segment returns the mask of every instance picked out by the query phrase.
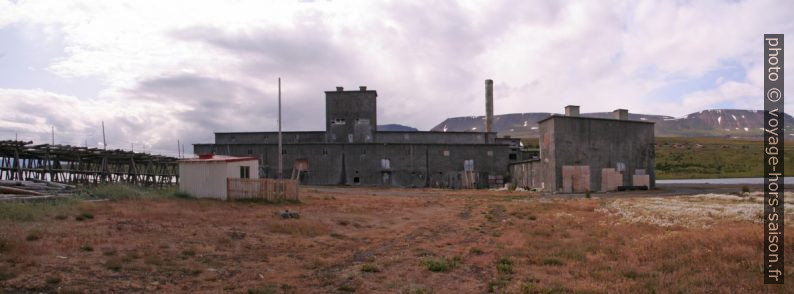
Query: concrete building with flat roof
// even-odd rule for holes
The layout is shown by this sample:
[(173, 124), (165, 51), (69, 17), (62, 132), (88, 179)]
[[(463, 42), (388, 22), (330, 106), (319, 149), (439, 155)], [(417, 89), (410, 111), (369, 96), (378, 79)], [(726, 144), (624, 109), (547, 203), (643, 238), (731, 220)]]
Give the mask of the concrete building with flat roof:
[[(436, 187), (459, 188), (501, 186), (507, 176), (507, 165), (521, 156), (519, 139), (497, 138), (496, 132), (430, 132), (414, 131), (406, 132), (377, 130), (377, 92), (363, 87), (351, 91), (338, 87), (333, 91), (325, 91), (325, 131), (289, 132), (282, 133), (284, 167), (283, 174), (292, 176), (303, 184), (324, 185), (379, 185), (409, 187)], [(213, 144), (193, 144), (196, 154), (209, 153), (226, 155), (256, 157), (259, 163), (258, 175), (265, 178), (273, 178), (278, 176), (278, 132), (217, 132)], [(487, 103), (492, 105), (492, 83), (486, 83)]]
[(539, 122), (540, 139), (539, 137), (540, 153), (538, 159), (512, 163), (510, 169), (514, 180), (522, 186), (555, 193), (605, 192), (626, 189), (644, 188), (649, 189), (655, 187), (655, 153), (654, 122), (628, 120), (628, 111), (624, 109), (614, 110), (612, 119), (585, 117), (579, 116), (579, 106), (566, 106), (566, 115), (553, 115)]

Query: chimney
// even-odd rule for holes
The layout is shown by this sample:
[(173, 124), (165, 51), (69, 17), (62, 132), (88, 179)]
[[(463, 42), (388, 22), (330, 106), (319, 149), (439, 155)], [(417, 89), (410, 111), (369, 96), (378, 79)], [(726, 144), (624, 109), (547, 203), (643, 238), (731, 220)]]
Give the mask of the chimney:
[(580, 116), (580, 107), (577, 105), (569, 105), (565, 107), (565, 116), (577, 117)]
[(486, 96), (486, 129), (485, 127), (486, 132), (492, 132), (493, 130), (492, 125), (493, 127), (493, 80), (488, 79), (485, 80)]
[(613, 119), (622, 120), (628, 120), (628, 110), (626, 109), (617, 109), (612, 112), (612, 117)]
[(343, 91), (343, 87), (339, 86), (337, 86), (336, 89), (337, 92), (341, 92)]
[(361, 92), (366, 91), (367, 91), (367, 87), (365, 86), (360, 86), (359, 89), (360, 87), (360, 91), (363, 91)]

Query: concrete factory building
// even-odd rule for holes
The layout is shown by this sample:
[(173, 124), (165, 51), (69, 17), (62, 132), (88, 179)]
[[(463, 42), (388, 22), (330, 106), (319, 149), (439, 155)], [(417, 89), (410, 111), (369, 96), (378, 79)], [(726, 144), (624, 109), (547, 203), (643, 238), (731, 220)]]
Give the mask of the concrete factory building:
[[(284, 176), (299, 180), (301, 184), (322, 185), (378, 185), (408, 187), (474, 188), (502, 186), (504, 182), (510, 180), (519, 186), (551, 192), (567, 192), (600, 191), (602, 174), (609, 178), (604, 187), (632, 185), (632, 175), (641, 175), (635, 184), (647, 178), (647, 187), (653, 187), (653, 123), (649, 123), (624, 119), (602, 119), (578, 117), (578, 106), (575, 114), (549, 117), (540, 123), (541, 135), (540, 157), (531, 157), (529, 152), (522, 152), (520, 140), (515, 138), (497, 138), (496, 132), (492, 131), (493, 115), (493, 82), (486, 79), (486, 132), (377, 131), (377, 92), (363, 87), (352, 91), (337, 87), (335, 91), (325, 91), (326, 114), (324, 131), (302, 132), (283, 132), (283, 144)], [(258, 159), (258, 175), (264, 178), (278, 177), (278, 132), (216, 132), (214, 144), (194, 144), (195, 153), (253, 157)]]
[[(520, 159), (520, 143), (519, 139), (497, 138), (496, 133), (488, 130), (484, 132), (391, 132), (377, 130), (377, 92), (363, 87), (350, 91), (338, 86), (335, 91), (325, 91), (326, 114), (325, 131), (303, 132), (286, 132), (282, 134), (283, 147), (284, 175), (299, 180), (301, 184), (324, 185), (380, 185), (410, 187), (437, 187), (460, 188), (485, 187), (502, 185), (507, 173), (507, 163)], [(238, 156), (251, 156), (259, 158), (259, 175), (266, 178), (278, 177), (278, 132), (235, 133), (215, 133), (215, 144), (194, 144), (196, 154), (211, 153)], [(492, 81), (488, 80), (486, 86), (488, 94), (492, 94)], [(486, 104), (492, 106), (492, 95), (488, 95)], [(493, 117), (492, 110), (487, 117)]]
[(626, 188), (653, 188), (655, 184), (655, 152), (654, 123), (642, 121), (628, 120), (628, 110), (620, 109), (614, 111), (612, 119), (585, 117), (580, 116), (578, 106), (566, 106), (565, 115), (554, 115), (539, 121), (540, 141), (540, 158), (510, 164), (511, 173), (517, 185), (558, 193), (580, 193), (588, 191), (608, 192)]

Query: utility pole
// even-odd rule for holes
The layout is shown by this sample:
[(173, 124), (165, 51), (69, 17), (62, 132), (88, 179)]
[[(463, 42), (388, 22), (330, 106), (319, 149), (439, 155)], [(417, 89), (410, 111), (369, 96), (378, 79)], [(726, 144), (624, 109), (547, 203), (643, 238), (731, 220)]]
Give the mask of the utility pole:
[(55, 145), (54, 142), (54, 126), (55, 125), (51, 126), (51, 145)]
[(103, 149), (106, 150), (107, 145), (106, 141), (105, 132), (104, 121), (102, 121), (102, 126), (103, 142)]
[(134, 152), (134, 143), (131, 143), (131, 151)]
[(177, 148), (178, 154), (178, 158), (182, 158), (181, 149), (180, 151), (181, 146), (180, 148), (181, 144), (179, 138), (178, 141)]
[(278, 178), (280, 181), (283, 177), (283, 157), (282, 152), (283, 154), (282, 147), (282, 125), (281, 102), (281, 80), (279, 76), (278, 81), (278, 174)]

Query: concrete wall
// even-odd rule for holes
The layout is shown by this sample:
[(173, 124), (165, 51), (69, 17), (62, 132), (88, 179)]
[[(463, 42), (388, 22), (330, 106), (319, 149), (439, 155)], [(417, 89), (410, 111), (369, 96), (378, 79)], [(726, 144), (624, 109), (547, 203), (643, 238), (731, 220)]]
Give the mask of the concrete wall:
[(377, 132), (375, 136), (375, 142), (380, 143), (405, 143), (428, 144), (493, 144), (497, 133), (469, 132)]
[[(221, 132), (219, 133), (215, 133), (215, 142), (218, 144), (266, 144), (264, 143), (274, 144), (278, 144), (278, 132), (231, 132), (227, 133)], [(282, 143), (318, 143), (325, 142), (326, 132), (322, 131), (304, 131), (300, 132), (282, 132)]]
[(377, 92), (372, 90), (342, 91), (326, 91), (326, 120), (327, 142), (345, 143), (352, 143), (371, 142), (375, 139), (373, 133), (377, 128), (377, 121), (376, 102)]
[(594, 191), (600, 191), (602, 182), (602, 168), (613, 168), (622, 173), (622, 185), (632, 185), (632, 177), (637, 173), (644, 173), (649, 175), (651, 189), (655, 183), (655, 170), (654, 127), (653, 123), (638, 121), (576, 117), (554, 116), (549, 119), (540, 122), (541, 148), (541, 163), (544, 175), (544, 182), (555, 192), (562, 192), (563, 184), (563, 168), (573, 166), (589, 166), (589, 190)]
[[(483, 176), (492, 175), (506, 176), (510, 150), (509, 145), (452, 144), (330, 144), (284, 144), (284, 175), (291, 175), (293, 164), (297, 159), (307, 159), (309, 167), (301, 181), (302, 184), (323, 185), (347, 184), (400, 186), (405, 187), (460, 187), (460, 174), (464, 169), (464, 160), (474, 160), (474, 170)], [(193, 146), (197, 152), (214, 152), (218, 154), (237, 156), (254, 156), (260, 158), (260, 176), (274, 178), (277, 174), (277, 145), (271, 144), (197, 144)], [(382, 166), (382, 159), (389, 159), (388, 169)]]

